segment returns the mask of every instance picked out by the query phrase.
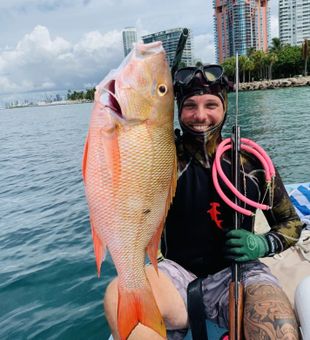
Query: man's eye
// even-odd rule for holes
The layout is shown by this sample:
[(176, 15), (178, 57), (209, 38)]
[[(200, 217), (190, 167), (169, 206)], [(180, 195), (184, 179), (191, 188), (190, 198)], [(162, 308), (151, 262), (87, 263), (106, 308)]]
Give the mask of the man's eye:
[(190, 104), (184, 104), (184, 107), (187, 109), (193, 109), (195, 106), (196, 105)]
[(213, 103), (209, 104), (206, 106), (211, 109), (213, 109), (217, 107), (217, 104)]

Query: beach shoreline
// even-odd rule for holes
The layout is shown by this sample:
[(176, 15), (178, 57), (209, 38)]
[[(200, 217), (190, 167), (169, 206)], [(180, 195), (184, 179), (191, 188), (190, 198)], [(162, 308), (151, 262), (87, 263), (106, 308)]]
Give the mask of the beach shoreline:
[(3, 108), (4, 109), (27, 108), (25, 107), (41, 107), (50, 106), (67, 105), (78, 104), (91, 103), (94, 101), (84, 99), (82, 100), (65, 100), (46, 102), (42, 101), (35, 103), (23, 104), (17, 105), (13, 105)]
[[(300, 77), (281, 78), (279, 79), (265, 80), (249, 82), (239, 82), (239, 91), (252, 91), (272, 89), (294, 87), (301, 87), (310, 86), (310, 76), (298, 76)], [(34, 103), (28, 103), (30, 104), (23, 103), (15, 105), (12, 105), (4, 107), (0, 107), (0, 109), (11, 109), (15, 108), (36, 107), (63, 105), (81, 104), (88, 103), (92, 103), (92, 101), (88, 99), (81, 99), (77, 100), (71, 100), (49, 101), (41, 101)]]

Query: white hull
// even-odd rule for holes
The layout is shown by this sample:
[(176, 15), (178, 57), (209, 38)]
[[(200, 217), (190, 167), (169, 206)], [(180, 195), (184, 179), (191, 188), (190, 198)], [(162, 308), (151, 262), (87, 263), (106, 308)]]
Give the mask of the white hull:
[(296, 290), (295, 295), (295, 309), (299, 318), (300, 326), (301, 333), (304, 340), (310, 340), (310, 276), (307, 277), (301, 281)]

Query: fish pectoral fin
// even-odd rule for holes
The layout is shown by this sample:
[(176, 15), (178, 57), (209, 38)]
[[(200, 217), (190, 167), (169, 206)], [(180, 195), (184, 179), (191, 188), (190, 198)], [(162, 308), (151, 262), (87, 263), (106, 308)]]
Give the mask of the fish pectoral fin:
[(100, 274), (101, 264), (104, 260), (106, 252), (106, 245), (99, 237), (92, 223), (91, 224), (92, 236), (93, 240), (94, 250), (96, 261), (96, 262), (98, 277), (100, 277)]
[(134, 328), (140, 323), (152, 329), (165, 339), (166, 337), (166, 328), (150, 286), (146, 286), (142, 289), (128, 289), (119, 287), (118, 292), (118, 319), (117, 317), (119, 335), (122, 340), (126, 340)]

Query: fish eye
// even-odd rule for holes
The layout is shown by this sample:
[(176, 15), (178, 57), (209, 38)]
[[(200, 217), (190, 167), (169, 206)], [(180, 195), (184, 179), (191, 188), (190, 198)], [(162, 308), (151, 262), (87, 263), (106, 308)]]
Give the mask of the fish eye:
[(164, 84), (160, 84), (158, 87), (158, 93), (160, 96), (164, 96), (168, 91), (168, 89), (166, 85)]

